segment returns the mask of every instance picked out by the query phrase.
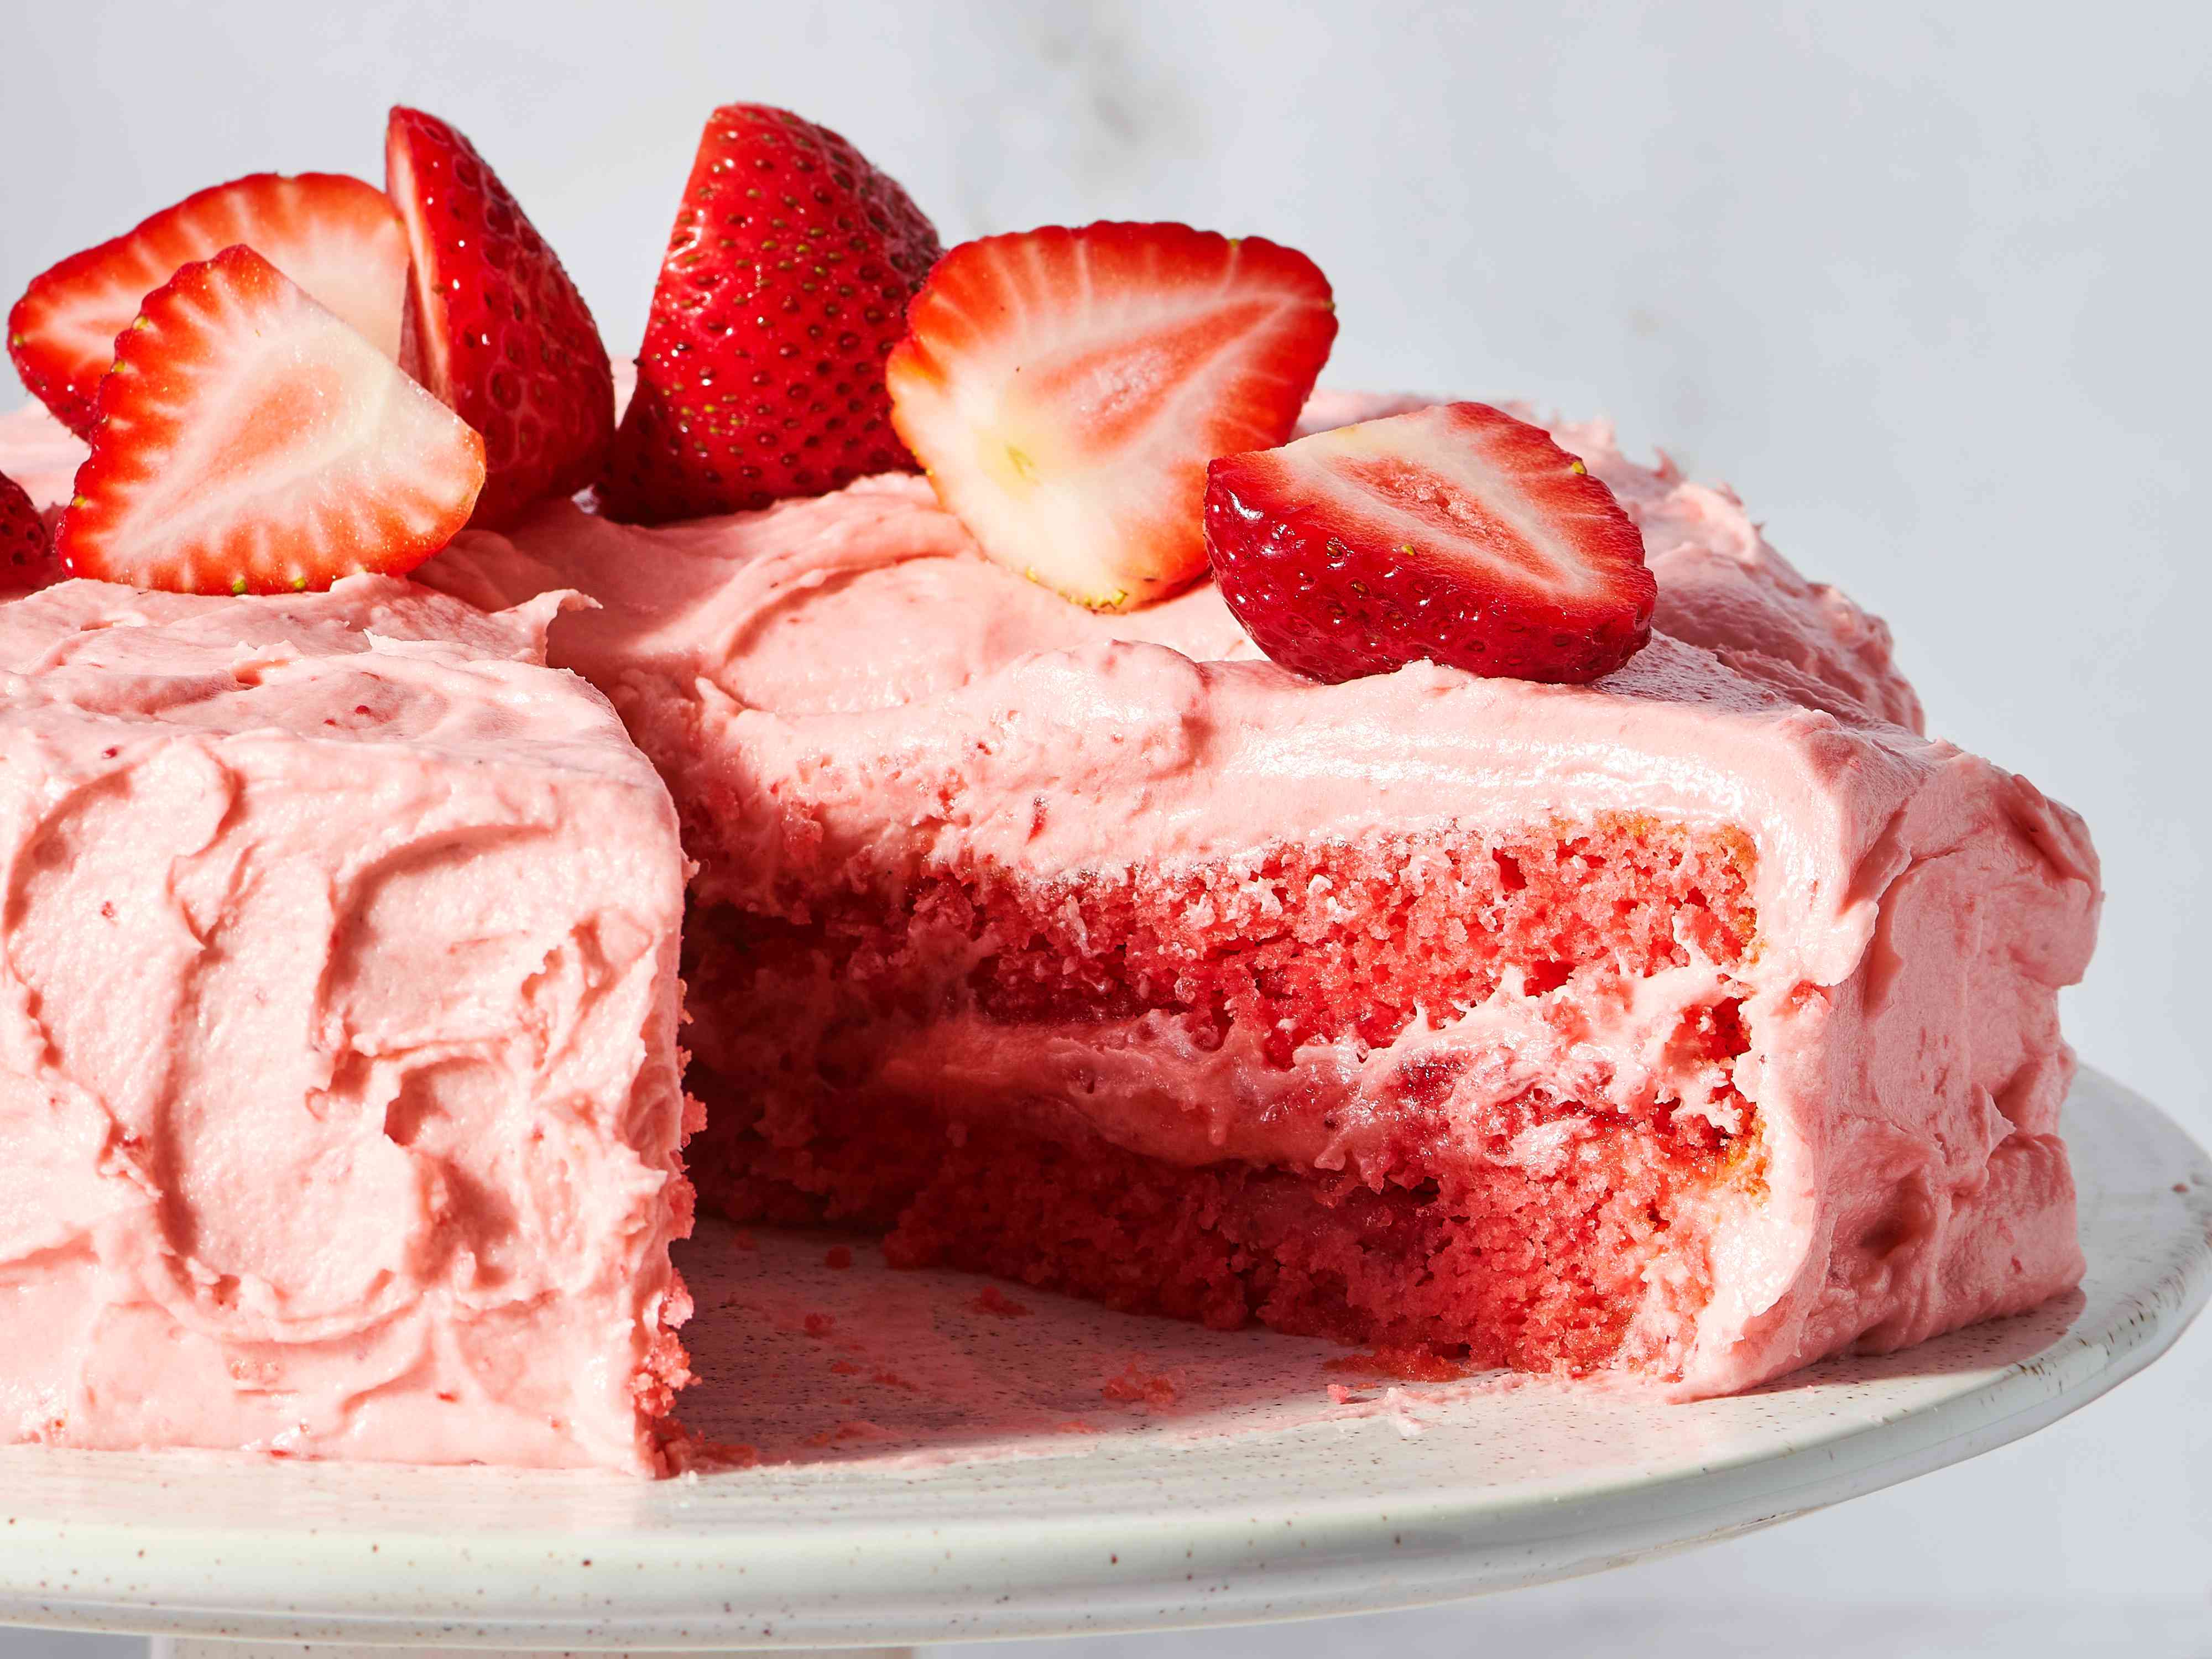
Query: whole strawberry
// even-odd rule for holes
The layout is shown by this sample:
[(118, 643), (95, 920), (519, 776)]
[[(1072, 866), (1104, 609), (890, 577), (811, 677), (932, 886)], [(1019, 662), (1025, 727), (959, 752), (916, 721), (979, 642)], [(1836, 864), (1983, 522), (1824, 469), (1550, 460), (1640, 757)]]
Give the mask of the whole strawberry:
[(557, 258), (511, 193), (469, 141), (449, 124), (422, 112), (397, 106), (390, 112), (386, 138), (387, 190), (405, 225), (413, 254), (415, 321), (423, 383), (483, 437), (489, 471), (471, 522), (494, 530), (510, 524), (538, 499), (574, 495), (592, 483), (607, 454), (615, 422), (610, 360), (587, 307)]
[(839, 136), (779, 108), (740, 103), (719, 108), (707, 124), (659, 278), (639, 364), (639, 380), (599, 489), (603, 510), (617, 518), (647, 523), (761, 507), (781, 497), (827, 493), (861, 476), (914, 465), (890, 423), (884, 359), (903, 333), (908, 301), (941, 252), (936, 231), (902, 189)]

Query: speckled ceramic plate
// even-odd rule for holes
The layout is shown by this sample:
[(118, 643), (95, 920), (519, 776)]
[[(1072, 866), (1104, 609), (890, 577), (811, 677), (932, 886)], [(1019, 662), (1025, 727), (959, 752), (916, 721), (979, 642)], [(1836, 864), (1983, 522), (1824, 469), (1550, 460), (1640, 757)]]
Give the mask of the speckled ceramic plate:
[(301, 1465), (234, 1457), (0, 1451), (0, 1621), (307, 1640), (549, 1648), (707, 1648), (902, 1642), (1263, 1620), (1410, 1605), (1560, 1577), (1748, 1529), (1898, 1481), (2013, 1440), (2092, 1401), (2164, 1352), (2212, 1292), (2212, 1164), (2154, 1107), (2091, 1073), (2068, 1105), (2091, 1273), (2079, 1295), (1887, 1358), (1827, 1364), (1748, 1397), (1670, 1407), (1615, 1392), (1485, 1378), (1404, 1383), (1364, 1373), (1327, 1345), (1128, 1317), (956, 1274), (891, 1274), (868, 1249), (817, 1237), (702, 1235), (685, 1260), (703, 1315), (692, 1331), (703, 1376), (686, 1413), (708, 1439), (695, 1473), (659, 1484), (591, 1475)]

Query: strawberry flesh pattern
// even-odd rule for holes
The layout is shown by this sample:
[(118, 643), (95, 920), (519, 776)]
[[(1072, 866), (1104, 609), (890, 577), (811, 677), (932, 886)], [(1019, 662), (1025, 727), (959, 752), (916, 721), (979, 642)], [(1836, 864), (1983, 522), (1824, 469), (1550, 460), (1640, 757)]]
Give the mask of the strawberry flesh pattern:
[(73, 574), (141, 586), (207, 593), (302, 591), (360, 572), (404, 573), (442, 548), (466, 521), (484, 478), (483, 440), (373, 346), (249, 247), (236, 246), (179, 270), (118, 338), (115, 366), (101, 383), (92, 445), (58, 530), (58, 550)]
[(204, 190), (148, 218), (128, 233), (67, 258), (35, 278), (9, 313), (9, 350), (27, 387), (79, 436), (90, 437), (99, 382), (113, 360), (115, 337), (137, 317), (143, 301), (185, 264), (204, 260), (234, 244), (249, 245), (389, 356), (398, 355), (409, 253), (399, 221), (382, 191), (349, 176), (308, 173), (293, 177), (258, 173)]
[(387, 182), (413, 244), (415, 276), (402, 361), (419, 354), (419, 374), (432, 391), (484, 437), (489, 473), (471, 522), (481, 528), (506, 528), (540, 498), (572, 495), (592, 483), (605, 461), (614, 432), (614, 392), (610, 360), (589, 309), (557, 258), (506, 186), (464, 136), (436, 117), (404, 107), (392, 110), (386, 133)]
[(941, 251), (935, 229), (902, 191), (841, 137), (779, 108), (736, 104), (716, 110), (705, 129), (655, 291), (635, 390), (599, 494), (609, 516), (645, 523), (763, 507), (782, 497), (826, 493), (867, 474), (912, 467), (911, 458), (890, 426), (883, 361), (902, 333), (908, 300)]
[(1342, 682), (1427, 659), (1480, 675), (1583, 684), (1617, 670), (1648, 641), (1657, 588), (1644, 562), (1641, 533), (1606, 488), (1540, 428), (1480, 403), (1444, 404), (1316, 434), (1275, 451), (1220, 457), (1210, 465), (1204, 528), (1218, 586), (1233, 613), (1270, 659), (1316, 679)]
[(1204, 572), (1206, 559), (1200, 519), (1206, 462), (1218, 454), (1278, 444), (1288, 437), (1333, 343), (1336, 326), (1328, 282), (1306, 256), (1259, 238), (1234, 239), (1177, 224), (1102, 223), (990, 237), (955, 248), (934, 270), (910, 311), (909, 331), (888, 365), (895, 424), (928, 471), (939, 495), (992, 558), (1087, 606), (1114, 611), (1166, 596)]

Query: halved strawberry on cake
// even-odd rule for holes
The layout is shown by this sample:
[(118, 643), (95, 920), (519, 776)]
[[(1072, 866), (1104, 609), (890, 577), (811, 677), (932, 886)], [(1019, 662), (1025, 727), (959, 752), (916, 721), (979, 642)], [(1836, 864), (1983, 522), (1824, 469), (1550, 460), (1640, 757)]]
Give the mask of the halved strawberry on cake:
[(1170, 226), (1097, 226), (967, 244), (935, 267), (887, 371), (896, 428), (929, 477), (886, 476), (757, 513), (640, 528), (553, 502), (500, 536), (464, 535), (423, 576), (486, 605), (573, 586), (600, 604), (555, 623), (550, 652), (604, 689), (673, 789), (696, 873), (686, 933), (692, 1083), (710, 1115), (690, 1164), (705, 1200), (741, 1219), (824, 1220), (881, 1231), (894, 1261), (956, 1263), (1142, 1309), (1547, 1370), (1622, 1370), (1692, 1395), (1739, 1389), (1848, 1346), (1887, 1349), (2043, 1300), (2081, 1273), (2058, 1109), (2072, 1070), (2055, 998), (2087, 963), (2098, 902), (2097, 865), (2079, 820), (2016, 777), (1925, 736), (1880, 623), (1790, 569), (1729, 494), (1626, 461), (1602, 427), (1538, 427), (1498, 409), (1307, 398), (1333, 332), (1326, 283), (1295, 252)]

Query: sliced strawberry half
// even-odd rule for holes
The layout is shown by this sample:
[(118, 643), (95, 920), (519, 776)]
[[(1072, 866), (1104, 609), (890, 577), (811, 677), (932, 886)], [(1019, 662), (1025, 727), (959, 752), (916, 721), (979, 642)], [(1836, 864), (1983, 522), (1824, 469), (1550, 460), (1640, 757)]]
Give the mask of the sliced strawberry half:
[(764, 507), (777, 498), (826, 493), (868, 473), (912, 468), (912, 459), (890, 428), (883, 362), (902, 331), (907, 303), (941, 251), (936, 231), (901, 187), (837, 134), (773, 106), (738, 104), (717, 109), (706, 125), (660, 272), (638, 365), (638, 387), (625, 413), (599, 496), (610, 516), (645, 523)]
[(25, 489), (13, 480), (0, 474), (0, 598), (13, 597), (36, 590), (64, 578), (67, 574), (54, 550), (52, 538), (40, 513)]
[(182, 267), (236, 245), (250, 246), (391, 358), (399, 353), (410, 251), (400, 222), (381, 191), (351, 176), (310, 173), (294, 177), (258, 173), (203, 191), (146, 220), (131, 231), (64, 259), (33, 280), (9, 315), (9, 350), (26, 385), (56, 416), (82, 437), (89, 435), (97, 388), (114, 356), (116, 336), (138, 315), (143, 300)]
[(489, 473), (472, 522), (483, 527), (504, 528), (538, 499), (573, 495), (593, 483), (604, 462), (616, 427), (611, 362), (590, 311), (556, 255), (495, 173), (463, 135), (437, 117), (398, 106), (389, 114), (386, 139), (387, 189), (404, 219), (413, 254), (412, 321), (424, 383), (484, 437)]
[(74, 574), (143, 586), (206, 593), (301, 591), (361, 572), (404, 573), (438, 550), (465, 524), (485, 477), (483, 440), (359, 334), (251, 249), (236, 246), (177, 271), (118, 339), (116, 364), (100, 386), (90, 456), (81, 467), (58, 532), (58, 551)]
[(1589, 682), (1618, 668), (1648, 641), (1657, 587), (1644, 563), (1641, 533), (1605, 486), (1540, 428), (1481, 403), (1457, 403), (1334, 429), (1267, 452), (1225, 456), (1212, 462), (1205, 499), (1205, 533), (1219, 591), (1248, 632), (1272, 659), (1321, 680), (1342, 682), (1425, 658), (1482, 675), (1565, 683)]
[(1087, 606), (1115, 611), (1166, 595), (1204, 571), (1206, 556), (1200, 517), (1208, 460), (1224, 453), (1279, 444), (1289, 436), (1337, 330), (1328, 282), (1305, 255), (1258, 238), (1233, 239), (1178, 224), (1103, 223), (990, 237), (955, 248), (938, 265), (909, 309), (908, 331), (887, 365), (895, 427), (928, 472), (939, 496), (992, 558)]

